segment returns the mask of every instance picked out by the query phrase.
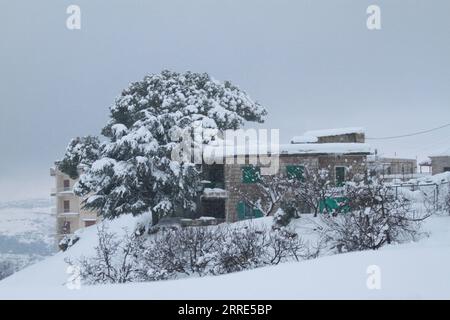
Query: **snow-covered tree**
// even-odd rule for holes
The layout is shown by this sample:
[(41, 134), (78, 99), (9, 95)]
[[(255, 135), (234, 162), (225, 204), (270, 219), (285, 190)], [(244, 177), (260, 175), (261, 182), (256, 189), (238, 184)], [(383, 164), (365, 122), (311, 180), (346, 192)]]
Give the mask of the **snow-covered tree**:
[(181, 214), (185, 211), (194, 210), (199, 176), (195, 166), (185, 154), (174, 160), (171, 153), (178, 149), (183, 137), (180, 132), (192, 133), (199, 126), (210, 134), (204, 135), (203, 143), (209, 143), (218, 137), (210, 132), (218, 133), (224, 130), (240, 128), (246, 121), (262, 122), (267, 112), (261, 105), (255, 102), (243, 91), (229, 82), (218, 82), (205, 73), (201, 74), (192, 72), (180, 73), (164, 71), (159, 74), (146, 76), (142, 81), (131, 83), (116, 100), (110, 111), (110, 120), (101, 132), (108, 140), (102, 145), (98, 159), (81, 176), (75, 190), (78, 195), (86, 197), (85, 208), (96, 210), (105, 217), (112, 218), (127, 213), (138, 214), (151, 210), (154, 224), (163, 215)]
[(260, 210), (264, 216), (268, 216), (274, 214), (280, 206), (283, 200), (292, 195), (291, 191), (293, 186), (288, 178), (283, 175), (261, 175), (258, 171), (255, 183), (250, 185), (245, 188), (235, 188), (235, 190), (245, 202), (253, 208)]
[(69, 175), (73, 179), (77, 179), (79, 176), (80, 168), (89, 168), (99, 157), (101, 145), (100, 141), (97, 137), (89, 136), (84, 137), (78, 137), (72, 140), (69, 144), (66, 150), (63, 160), (58, 163), (59, 169)]

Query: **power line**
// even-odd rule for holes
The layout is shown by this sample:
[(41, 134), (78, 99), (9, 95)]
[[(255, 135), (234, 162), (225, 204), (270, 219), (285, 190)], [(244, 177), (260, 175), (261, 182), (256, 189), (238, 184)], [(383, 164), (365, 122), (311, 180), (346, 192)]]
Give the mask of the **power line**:
[(414, 136), (423, 134), (431, 132), (442, 129), (446, 127), (450, 127), (450, 123), (443, 125), (438, 127), (426, 130), (413, 133), (395, 136), (381, 137), (371, 138), (369, 137), (365, 139), (369, 140), (383, 140), (396, 139), (401, 138)]

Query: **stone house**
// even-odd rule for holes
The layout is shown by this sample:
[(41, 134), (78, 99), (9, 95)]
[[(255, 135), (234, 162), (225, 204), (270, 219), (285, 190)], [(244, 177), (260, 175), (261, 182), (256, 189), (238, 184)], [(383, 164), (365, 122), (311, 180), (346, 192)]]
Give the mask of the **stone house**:
[[(308, 131), (305, 135), (293, 138), (290, 144), (280, 145), (278, 157), (279, 165), (278, 174), (302, 172), (305, 167), (314, 168), (325, 168), (330, 170), (335, 183), (340, 184), (355, 174), (365, 175), (367, 171), (366, 160), (371, 148), (365, 143), (364, 131), (359, 128)], [(255, 176), (262, 166), (250, 165), (250, 154), (243, 152), (228, 156), (221, 162), (225, 164), (203, 165), (204, 190), (195, 216), (211, 216), (231, 222), (244, 219), (261, 216), (261, 214), (257, 209), (253, 208), (241, 198), (241, 192), (255, 192)], [(244, 163), (235, 161), (240, 156), (244, 156)]]

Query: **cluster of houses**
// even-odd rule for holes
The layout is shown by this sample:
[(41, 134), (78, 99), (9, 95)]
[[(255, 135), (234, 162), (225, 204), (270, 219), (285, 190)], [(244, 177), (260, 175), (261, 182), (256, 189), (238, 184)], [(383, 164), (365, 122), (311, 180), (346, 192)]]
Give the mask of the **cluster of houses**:
[[(341, 184), (355, 174), (382, 176), (386, 181), (406, 181), (417, 177), (423, 174), (423, 168), (427, 168), (430, 173), (435, 174), (450, 171), (450, 149), (430, 156), (430, 161), (419, 163), (420, 173), (416, 159), (392, 158), (382, 157), (365, 142), (365, 131), (361, 128), (346, 128), (314, 131), (310, 131), (301, 136), (293, 137), (288, 144), (279, 145), (277, 157), (278, 165), (278, 174), (297, 175), (302, 173), (305, 167), (312, 168), (325, 168), (330, 171), (333, 181), (337, 185)], [(227, 159), (214, 164), (202, 164), (203, 186), (199, 196), (197, 210), (192, 218), (211, 217), (229, 222), (261, 216), (261, 212), (254, 208), (241, 197), (243, 192), (250, 193), (255, 191), (255, 183), (263, 165), (254, 165), (247, 150), (222, 156)], [(76, 182), (58, 169), (58, 162), (51, 169), (51, 174), (55, 179), (55, 187), (51, 195), (55, 197), (57, 224), (57, 231), (59, 238), (65, 235), (73, 233), (77, 230), (95, 224), (99, 218), (95, 212), (84, 210), (82, 204), (82, 200), (74, 194), (73, 187)], [(228, 158), (243, 157), (244, 161), (238, 162)]]

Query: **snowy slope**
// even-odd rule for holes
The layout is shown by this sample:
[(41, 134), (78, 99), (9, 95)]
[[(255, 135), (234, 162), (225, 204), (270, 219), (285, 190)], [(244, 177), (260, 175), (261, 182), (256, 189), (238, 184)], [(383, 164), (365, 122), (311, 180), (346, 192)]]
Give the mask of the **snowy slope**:
[[(87, 228), (82, 235), (82, 239), (66, 253), (60, 253), (25, 269), (0, 282), (0, 299), (22, 298), (59, 299), (92, 299), (96, 298), (113, 299), (278, 299), (347, 298), (370, 299), (392, 298), (450, 299), (450, 217), (435, 216), (429, 219), (425, 228), (431, 235), (417, 243), (386, 247), (378, 251), (366, 251), (325, 257), (303, 262), (291, 263), (221, 276), (157, 282), (119, 285), (83, 286), (78, 290), (70, 290), (65, 286), (68, 276), (64, 259), (68, 256), (75, 257), (92, 252), (92, 243), (95, 239), (96, 227)], [(381, 290), (369, 290), (366, 285), (368, 276), (366, 272), (369, 265), (378, 265), (381, 270)], [(122, 217), (111, 224), (111, 231), (120, 231), (122, 226), (132, 228), (136, 220), (130, 217)]]

